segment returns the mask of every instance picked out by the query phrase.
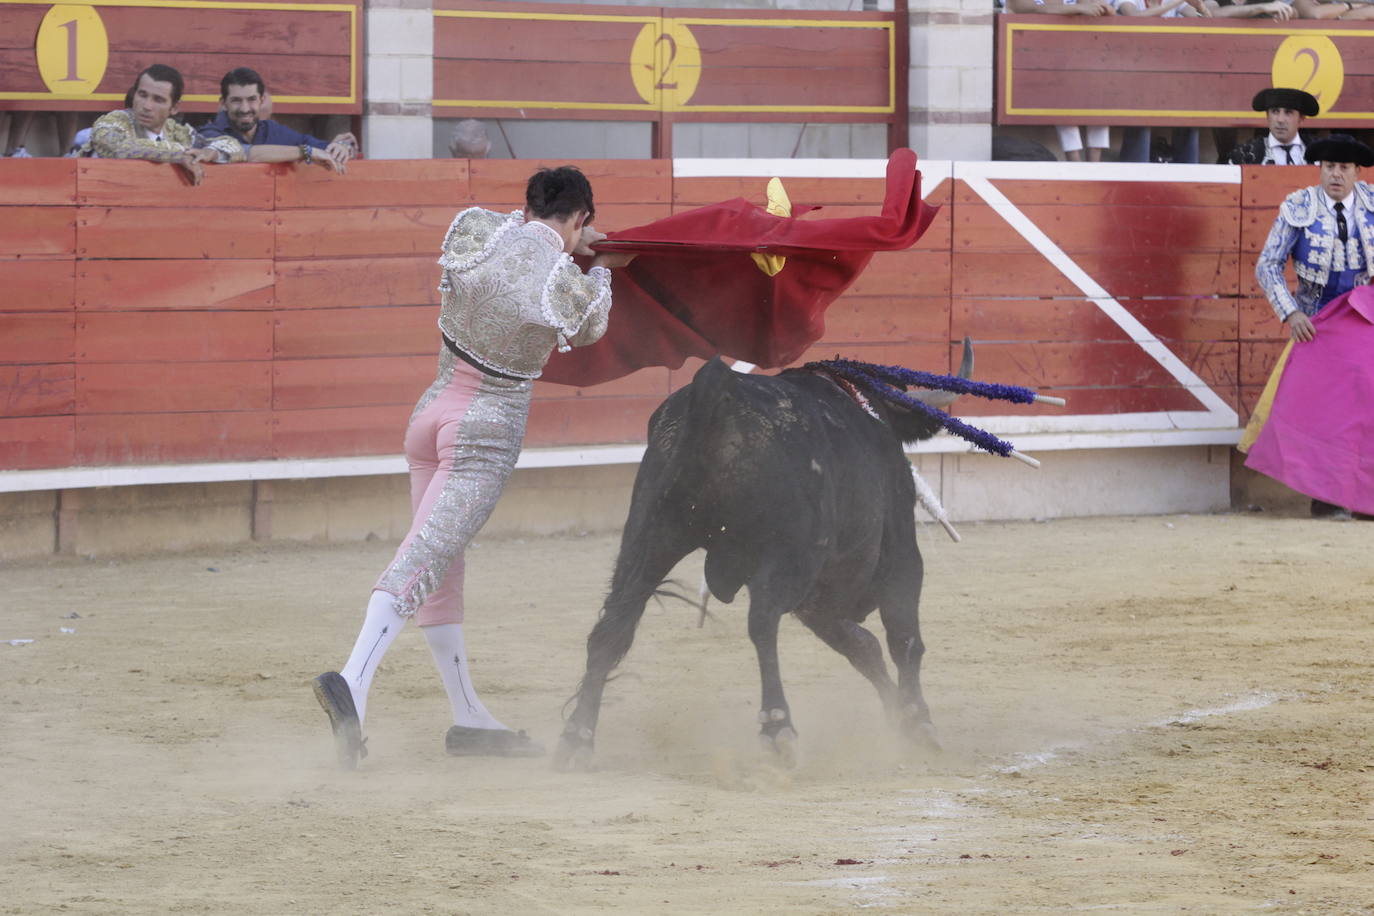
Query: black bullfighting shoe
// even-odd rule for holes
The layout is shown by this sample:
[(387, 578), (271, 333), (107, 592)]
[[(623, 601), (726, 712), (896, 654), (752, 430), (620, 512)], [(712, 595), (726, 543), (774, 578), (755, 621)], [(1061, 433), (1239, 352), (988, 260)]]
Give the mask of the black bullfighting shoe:
[(1325, 519), (1339, 521), (1348, 521), (1352, 519), (1352, 513), (1346, 508), (1316, 499), (1311, 499), (1310, 514), (1313, 519)]
[(453, 725), (448, 731), (445, 738), (445, 748), (449, 755), (462, 756), (536, 757), (545, 754), (544, 746), (527, 735), (523, 730), (517, 731), (468, 727)]
[(327, 672), (315, 678), (312, 683), (315, 696), (329, 718), (334, 740), (337, 759), (340, 767), (346, 770), (356, 769), (359, 760), (367, 756), (366, 742), (361, 733), (361, 727), (350, 688), (344, 678), (336, 672)]

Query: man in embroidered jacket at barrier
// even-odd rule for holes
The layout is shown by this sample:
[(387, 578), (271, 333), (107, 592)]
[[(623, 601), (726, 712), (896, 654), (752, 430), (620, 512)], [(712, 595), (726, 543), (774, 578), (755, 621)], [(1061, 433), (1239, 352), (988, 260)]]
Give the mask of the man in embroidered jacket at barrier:
[(184, 88), (184, 81), (180, 73), (169, 65), (153, 64), (140, 73), (126, 98), (128, 107), (101, 116), (92, 127), (89, 142), (82, 152), (102, 158), (140, 159), (175, 164), (186, 170), (193, 184), (199, 184), (204, 178), (203, 163), (244, 161), (245, 155), (242, 146), (233, 138), (223, 137), (200, 143), (191, 128), (174, 119)]
[(1229, 163), (1238, 165), (1257, 164), (1300, 165), (1307, 163), (1306, 150), (1310, 140), (1299, 129), (1304, 118), (1316, 117), (1320, 111), (1318, 99), (1303, 90), (1288, 88), (1268, 88), (1259, 92), (1252, 101), (1253, 110), (1265, 112), (1268, 125), (1267, 132), (1235, 147), (1229, 154)]
[(220, 110), (215, 119), (198, 129), (199, 136), (206, 139), (231, 137), (243, 145), (249, 162), (286, 162), (303, 161), (309, 164), (316, 162), (339, 172), (345, 172), (346, 163), (358, 155), (358, 145), (353, 133), (340, 133), (329, 143), (267, 118), (263, 108), (268, 104), (265, 80), (255, 71), (245, 66), (227, 72), (221, 79)]
[[(1256, 266), (1256, 276), (1278, 318), (1287, 325), (1291, 340), (1272, 376), (1240, 447), (1244, 452), (1259, 433), (1291, 348), (1313, 340), (1316, 332), (1311, 319), (1336, 297), (1370, 281), (1374, 258), (1374, 188), (1359, 179), (1361, 168), (1374, 165), (1374, 150), (1345, 134), (1337, 134), (1308, 146), (1306, 158), (1321, 165), (1321, 184), (1295, 191), (1284, 200)], [(1310, 510), (1314, 518), (1350, 519), (1348, 509), (1313, 498)], [(1282, 271), (1291, 256), (1298, 278), (1296, 293), (1289, 291)]]
[[(534, 378), (539, 377), (552, 351), (593, 344), (606, 332), (611, 304), (611, 268), (627, 265), (636, 255), (622, 252), (592, 253), (590, 245), (606, 237), (590, 227), (594, 214), (592, 188), (579, 169), (541, 169), (528, 181), (526, 210), (503, 214), (475, 207), (464, 210), (454, 220), (443, 242), (438, 375), (418, 402), (405, 435), (404, 448), (410, 468), (414, 521), (394, 560), (375, 585), (355, 647), (341, 673), (328, 672), (315, 679), (315, 694), (331, 720), (340, 765), (350, 770), (366, 752), (361, 735), (370, 683), (385, 652), (410, 617), (422, 628), (450, 700), (454, 724), (444, 738), (448, 754), (530, 756), (543, 749), (523, 733), (507, 729), (480, 702), (469, 676), (462, 626), (463, 551), (491, 513), (521, 451)], [(586, 274), (571, 259), (573, 254), (593, 256)]]

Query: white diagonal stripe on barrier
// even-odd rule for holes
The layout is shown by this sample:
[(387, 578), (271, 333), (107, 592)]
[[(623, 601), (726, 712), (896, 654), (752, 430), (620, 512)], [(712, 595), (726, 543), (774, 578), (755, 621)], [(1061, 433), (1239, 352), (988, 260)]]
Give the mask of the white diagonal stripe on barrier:
[(1220, 424), (1234, 426), (1239, 424), (1238, 414), (1209, 386), (1136, 318), (1078, 265), (986, 178), (959, 175), (965, 183), (1108, 317), (1207, 408), (1207, 413)]

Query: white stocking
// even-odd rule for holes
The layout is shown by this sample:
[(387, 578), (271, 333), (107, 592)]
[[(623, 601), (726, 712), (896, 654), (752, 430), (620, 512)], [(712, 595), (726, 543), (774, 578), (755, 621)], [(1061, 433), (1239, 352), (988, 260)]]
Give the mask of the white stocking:
[(422, 628), (449, 698), (455, 725), (477, 728), (506, 729), (504, 725), (493, 717), (478, 697), (471, 681), (465, 650), (464, 638), (461, 624), (441, 624)]
[(370, 597), (364, 622), (352, 652), (341, 674), (349, 685), (360, 723), (364, 720), (368, 693), (374, 676), (383, 656), (406, 623), (406, 619), (396, 611), (396, 596), (384, 591), (374, 591)]

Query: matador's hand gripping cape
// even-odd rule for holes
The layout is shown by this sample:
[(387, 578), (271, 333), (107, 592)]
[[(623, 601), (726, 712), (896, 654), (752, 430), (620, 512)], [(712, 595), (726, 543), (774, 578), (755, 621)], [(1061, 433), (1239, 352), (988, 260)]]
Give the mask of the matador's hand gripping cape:
[(932, 221), (937, 210), (922, 203), (915, 153), (903, 148), (892, 155), (887, 166), (885, 199), (880, 216), (803, 220), (795, 218), (815, 207), (796, 207), (790, 216), (779, 216), (740, 198), (677, 214), (650, 224), (609, 234), (607, 247), (640, 254), (627, 268), (613, 271), (612, 306), (608, 332), (598, 343), (551, 356), (541, 379), (567, 385), (590, 386), (651, 366), (680, 367), (688, 357), (708, 358), (718, 354), (769, 368), (790, 364), (823, 335), (825, 310), (858, 277), (876, 251), (907, 249), (915, 243)]

